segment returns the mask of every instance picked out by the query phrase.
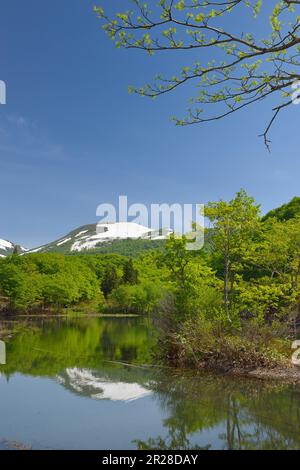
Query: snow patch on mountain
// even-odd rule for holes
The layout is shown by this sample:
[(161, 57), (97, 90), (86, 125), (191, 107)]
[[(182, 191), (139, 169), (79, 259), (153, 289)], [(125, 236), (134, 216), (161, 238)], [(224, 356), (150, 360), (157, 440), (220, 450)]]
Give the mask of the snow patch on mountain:
[(22, 253), (26, 251), (26, 249), (25, 248), (15, 244), (5, 239), (0, 239), (0, 254), (1, 258), (11, 255), (16, 247), (18, 247), (18, 252)]
[(45, 253), (58, 252), (67, 254), (72, 252), (74, 253), (96, 249), (103, 244), (112, 242), (118, 240), (133, 239), (156, 240), (164, 240), (173, 232), (169, 229), (155, 230), (133, 222), (118, 222), (114, 223), (110, 223), (92, 224), (81, 226), (55, 241), (26, 251), (26, 254), (37, 253)]
[(75, 236), (76, 238), (88, 232), (88, 230), (85, 230), (81, 231)]
[(38, 247), (40, 248), (31, 249), (26, 252), (30, 254), (33, 253), (37, 253), (41, 251), (42, 249), (42, 247)]
[(135, 239), (143, 237), (148, 234), (151, 234), (152, 230), (147, 227), (140, 225), (136, 223), (120, 222), (121, 223), (105, 224), (97, 224), (96, 234), (91, 236), (83, 236), (79, 237), (79, 234), (75, 237), (79, 239), (71, 246), (71, 251), (79, 251), (92, 249), (96, 247), (99, 243), (108, 241), (109, 240), (126, 239), (130, 238)]
[(70, 236), (69, 238), (67, 238), (57, 243), (57, 246), (60, 246), (66, 243), (71, 240)]
[(14, 247), (14, 245), (10, 242), (6, 240), (0, 239), (0, 249), (3, 250), (13, 249)]

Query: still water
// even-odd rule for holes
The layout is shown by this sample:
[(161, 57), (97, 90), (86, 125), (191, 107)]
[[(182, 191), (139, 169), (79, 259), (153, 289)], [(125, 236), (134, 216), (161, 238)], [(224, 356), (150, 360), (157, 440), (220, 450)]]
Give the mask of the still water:
[(300, 386), (252, 380), (244, 380), (216, 375), (187, 373), (183, 371), (176, 372), (149, 366), (151, 362), (151, 351), (155, 346), (155, 335), (148, 320), (140, 318), (121, 318), (54, 319), (27, 319), (13, 322), (14, 335), (6, 341), (6, 365), (0, 365), (0, 448), (65, 449), (185, 449), (193, 448), (214, 449), (300, 449)]

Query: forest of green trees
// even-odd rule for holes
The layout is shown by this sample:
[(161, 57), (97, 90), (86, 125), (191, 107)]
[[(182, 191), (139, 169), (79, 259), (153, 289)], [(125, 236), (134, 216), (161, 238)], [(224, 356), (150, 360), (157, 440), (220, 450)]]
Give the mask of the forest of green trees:
[(197, 251), (187, 251), (185, 238), (170, 237), (163, 248), (141, 252), (134, 258), (113, 254), (89, 254), (68, 256), (60, 254), (48, 254), (14, 255), (0, 260), (0, 291), (2, 312), (54, 312), (89, 304), (94, 313), (104, 312), (152, 314), (164, 340), (160, 342), (161, 356), (176, 364), (187, 364), (200, 365), (203, 360), (209, 363), (229, 360), (241, 365), (248, 364), (271, 365), (284, 361), (289, 354), (289, 344), (286, 339), (296, 336), (299, 313), (300, 276), (300, 199), (295, 198), (288, 204), (261, 217), (259, 205), (241, 189), (231, 201), (210, 202), (206, 207), (205, 214), (210, 226), (206, 229), (204, 249)]

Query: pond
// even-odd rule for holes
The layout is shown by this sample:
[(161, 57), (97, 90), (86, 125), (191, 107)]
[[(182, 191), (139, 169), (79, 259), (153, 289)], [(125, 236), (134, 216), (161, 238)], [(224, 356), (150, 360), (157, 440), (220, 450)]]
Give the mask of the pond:
[(300, 387), (296, 385), (233, 378), (226, 376), (187, 372), (151, 367), (151, 351), (155, 349), (156, 339), (151, 323), (145, 318), (109, 318), (31, 318), (13, 321), (9, 326), (15, 330), (13, 336), (6, 340), (6, 365), (0, 365), (0, 448), (65, 449), (291, 449), (300, 448)]

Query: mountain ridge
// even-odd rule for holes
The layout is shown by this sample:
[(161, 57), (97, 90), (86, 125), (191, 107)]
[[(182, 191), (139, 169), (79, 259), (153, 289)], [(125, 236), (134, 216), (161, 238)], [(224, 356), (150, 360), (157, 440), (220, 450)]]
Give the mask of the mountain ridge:
[(166, 229), (157, 231), (133, 222), (117, 222), (115, 223), (89, 224), (81, 226), (71, 231), (64, 236), (52, 242), (27, 251), (28, 254), (33, 253), (47, 253), (51, 252), (70, 253), (79, 253), (92, 251), (96, 251), (104, 244), (119, 240), (156, 240), (165, 239), (172, 230)]
[[(31, 249), (20, 248), (20, 254), (45, 253), (60, 253), (64, 254), (85, 253), (91, 252), (95, 253), (103, 251), (103, 247), (111, 245), (115, 242), (125, 242), (126, 240), (137, 241), (156, 241), (165, 240), (172, 231), (168, 229), (155, 230), (137, 223), (131, 222), (115, 222), (117, 223), (86, 224), (72, 230), (65, 235), (53, 241)], [(2, 258), (10, 255), (14, 252), (15, 248), (19, 246), (9, 241), (0, 239), (0, 254)]]
[[(72, 230), (65, 235), (54, 241), (28, 250), (8, 240), (0, 238), (0, 259), (12, 254), (17, 248), (21, 254), (29, 253), (49, 253), (53, 252), (66, 254), (75, 253), (101, 253), (129, 251), (129, 252), (136, 251), (136, 246), (140, 252), (151, 247), (155, 248), (159, 247), (159, 241), (165, 240), (172, 231), (168, 229), (155, 230), (133, 222), (115, 222), (117, 223), (86, 224)], [(279, 220), (284, 221), (296, 217), (300, 215), (300, 197), (294, 197), (289, 202), (274, 209), (262, 216), (262, 222), (271, 217), (275, 217)], [(157, 242), (146, 245), (146, 241)], [(127, 245), (126, 240), (131, 241)]]
[(2, 258), (11, 255), (15, 250), (16, 249), (21, 253), (26, 252), (26, 249), (17, 244), (14, 243), (8, 240), (0, 238), (0, 258)]

